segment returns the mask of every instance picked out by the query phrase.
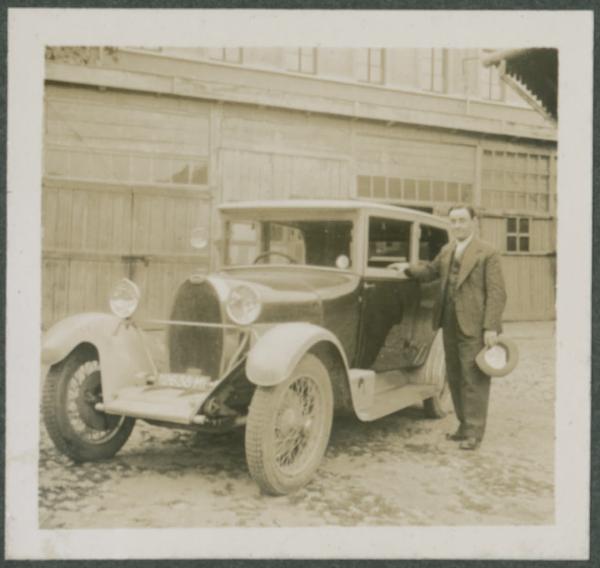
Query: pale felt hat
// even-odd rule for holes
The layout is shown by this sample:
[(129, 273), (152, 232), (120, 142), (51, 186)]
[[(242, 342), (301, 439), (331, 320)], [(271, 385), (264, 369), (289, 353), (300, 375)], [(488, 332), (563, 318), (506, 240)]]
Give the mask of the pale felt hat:
[(519, 358), (518, 349), (515, 343), (510, 339), (503, 336), (499, 336), (496, 345), (490, 348), (484, 347), (476, 357), (476, 362), (480, 369), (487, 375), (494, 377), (502, 377), (508, 375), (516, 366)]

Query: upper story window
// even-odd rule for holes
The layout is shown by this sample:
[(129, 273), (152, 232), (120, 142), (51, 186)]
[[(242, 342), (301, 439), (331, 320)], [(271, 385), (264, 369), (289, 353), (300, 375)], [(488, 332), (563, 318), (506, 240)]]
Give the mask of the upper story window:
[(243, 53), (242, 48), (238, 47), (232, 48), (213, 48), (209, 49), (209, 55), (210, 59), (222, 61), (230, 63), (242, 63), (243, 57)]
[(424, 90), (441, 93), (446, 91), (446, 78), (447, 72), (446, 67), (446, 50), (439, 48), (433, 48), (431, 49), (424, 49), (420, 50), (419, 61), (419, 87)]
[(384, 49), (378, 48), (363, 48), (358, 50), (358, 77), (360, 81), (380, 84), (384, 83), (385, 77), (385, 53)]
[(482, 205), (487, 209), (503, 211), (531, 211), (545, 213), (552, 213), (556, 206), (556, 160), (554, 156), (546, 154), (486, 149), (483, 151), (482, 170)]
[(310, 47), (302, 48), (292, 48), (286, 49), (286, 69), (293, 72), (311, 74), (315, 74), (317, 71), (317, 49)]
[(504, 85), (500, 78), (498, 67), (493, 66), (487, 67), (480, 65), (481, 70), (480, 73), (480, 94), (485, 99), (499, 101), (503, 101), (505, 97)]
[[(69, 87), (61, 88), (54, 87), (46, 92), (44, 142), (44, 175), (48, 176), (113, 183), (185, 185), (206, 185), (208, 181), (210, 116), (206, 107), (175, 113), (167, 100), (159, 105), (152, 95), (111, 91), (97, 98), (88, 90)], [(182, 131), (186, 137), (179, 136)]]

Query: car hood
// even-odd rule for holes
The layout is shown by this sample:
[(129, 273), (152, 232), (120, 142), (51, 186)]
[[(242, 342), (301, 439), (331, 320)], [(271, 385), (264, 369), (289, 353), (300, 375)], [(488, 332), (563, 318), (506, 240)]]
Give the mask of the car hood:
[(337, 270), (294, 266), (276, 267), (269, 267), (249, 267), (223, 270), (211, 278), (215, 284), (219, 281), (229, 287), (244, 283), (251, 285), (259, 294), (264, 305), (259, 322), (304, 320), (322, 324), (324, 303), (350, 294), (356, 290), (361, 278), (354, 274)]

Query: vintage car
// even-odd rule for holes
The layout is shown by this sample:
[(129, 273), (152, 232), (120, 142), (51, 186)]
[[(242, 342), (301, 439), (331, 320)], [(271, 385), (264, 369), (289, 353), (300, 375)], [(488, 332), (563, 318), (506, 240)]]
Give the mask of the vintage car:
[[(119, 281), (109, 299), (111, 313), (82, 313), (58, 322), (44, 335), (43, 362), (49, 369), (43, 392), (43, 415), (47, 431), (58, 449), (77, 462), (111, 458), (127, 440), (137, 418), (158, 426), (221, 432), (245, 425), (245, 452), (250, 473), (264, 493), (285, 494), (305, 485), (316, 471), (328, 444), (334, 413), (353, 413), (362, 421), (372, 421), (421, 402), (427, 417), (443, 417), (448, 401), (442, 335), (432, 324), (441, 282), (421, 283), (403, 273), (409, 261), (431, 260), (450, 237), (445, 220), (416, 210), (360, 201), (290, 200), (221, 204), (221, 234), (218, 245), (220, 269), (210, 274), (192, 272), (176, 291), (169, 321), (156, 320), (165, 327), (167, 366), (160, 370), (146, 339), (143, 322), (134, 317), (140, 298), (139, 288), (130, 280)], [(197, 248), (206, 245), (196, 238)]]

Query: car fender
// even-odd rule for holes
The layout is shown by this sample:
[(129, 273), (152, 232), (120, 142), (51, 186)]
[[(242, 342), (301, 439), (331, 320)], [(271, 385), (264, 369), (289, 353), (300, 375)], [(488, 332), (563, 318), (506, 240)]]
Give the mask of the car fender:
[(42, 342), (42, 366), (49, 367), (61, 361), (80, 344), (91, 344), (97, 349), (101, 366), (103, 395), (105, 400), (111, 400), (120, 388), (144, 382), (147, 375), (154, 373), (154, 366), (144, 345), (144, 340), (140, 331), (134, 324), (107, 313), (84, 313), (68, 317), (58, 322), (45, 333)]
[(341, 344), (332, 332), (315, 324), (305, 323), (287, 323), (274, 326), (260, 336), (249, 352), (246, 364), (246, 375), (251, 383), (264, 387), (273, 386), (286, 380), (290, 375), (302, 357), (317, 343), (326, 342), (333, 344), (339, 353), (347, 374), (348, 370), (347, 357)]

